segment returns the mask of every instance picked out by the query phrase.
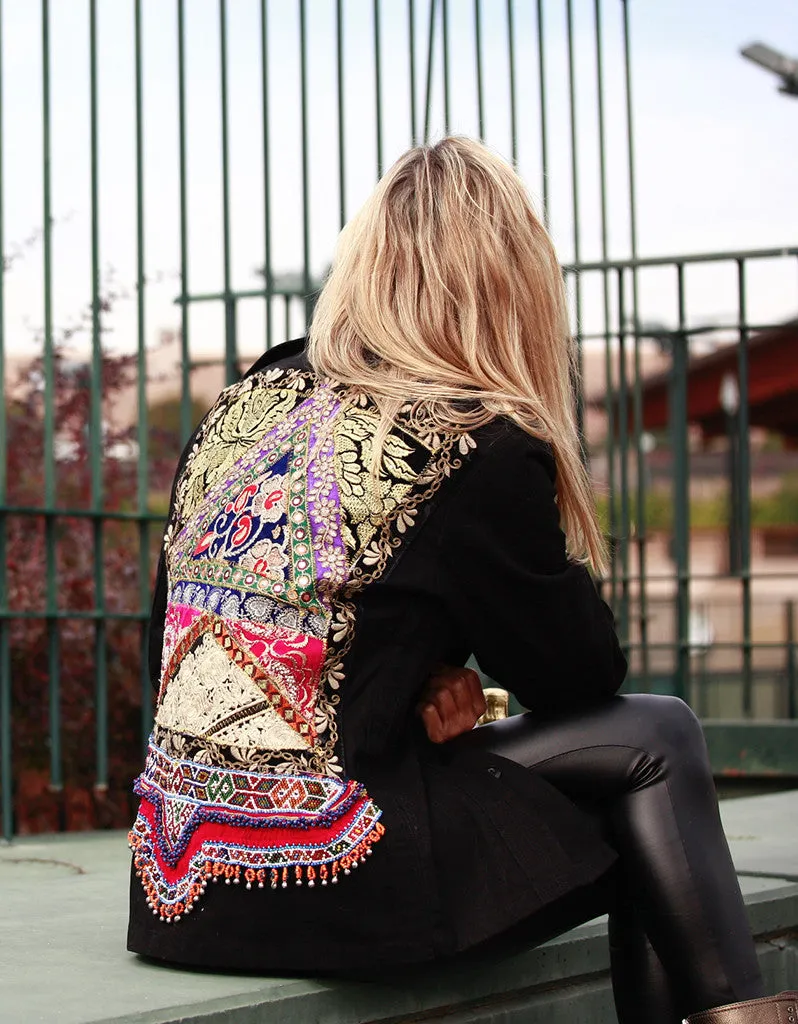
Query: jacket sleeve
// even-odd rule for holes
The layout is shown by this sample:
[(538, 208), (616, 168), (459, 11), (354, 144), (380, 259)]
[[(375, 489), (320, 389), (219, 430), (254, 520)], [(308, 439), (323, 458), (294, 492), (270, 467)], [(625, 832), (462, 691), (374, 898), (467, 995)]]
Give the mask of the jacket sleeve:
[(627, 665), (617, 639), (611, 610), (600, 598), (586, 568), (569, 560), (556, 502), (555, 463), (549, 447), (519, 432), (506, 434), (478, 454), (476, 464), (465, 470), (464, 484), (452, 497), (442, 532), (442, 562), (450, 604), (482, 670), (515, 695), (521, 704), (534, 712), (549, 714), (592, 704), (613, 695), (624, 681)]

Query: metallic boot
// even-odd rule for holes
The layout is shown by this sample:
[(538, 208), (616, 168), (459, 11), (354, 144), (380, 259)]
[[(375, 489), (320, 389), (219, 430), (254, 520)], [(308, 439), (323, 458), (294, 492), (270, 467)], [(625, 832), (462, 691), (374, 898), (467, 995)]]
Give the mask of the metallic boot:
[(798, 991), (785, 991), (775, 996), (762, 998), (726, 1005), (691, 1015), (682, 1024), (798, 1024)]

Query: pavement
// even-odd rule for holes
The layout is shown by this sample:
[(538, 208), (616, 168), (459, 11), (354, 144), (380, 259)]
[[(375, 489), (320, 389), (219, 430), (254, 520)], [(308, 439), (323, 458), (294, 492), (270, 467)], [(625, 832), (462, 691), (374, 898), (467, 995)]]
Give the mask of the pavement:
[[(270, 1024), (350, 1024), (383, 1020), (544, 1021), (614, 1020), (607, 983), (606, 925), (601, 918), (539, 947), (493, 958), (483, 964), (425, 968), (375, 983), (250, 976), (184, 970), (151, 964), (125, 951), (129, 859), (124, 832), (108, 832), (21, 838), (0, 848), (0, 1023), (5, 1024), (190, 1024), (248, 1024), (268, 1020)], [(798, 790), (721, 802), (721, 811), (755, 935), (768, 937), (798, 933)], [(791, 955), (789, 971), (798, 971), (798, 948), (769, 940), (761, 949), (775, 982), (783, 984), (783, 955)]]

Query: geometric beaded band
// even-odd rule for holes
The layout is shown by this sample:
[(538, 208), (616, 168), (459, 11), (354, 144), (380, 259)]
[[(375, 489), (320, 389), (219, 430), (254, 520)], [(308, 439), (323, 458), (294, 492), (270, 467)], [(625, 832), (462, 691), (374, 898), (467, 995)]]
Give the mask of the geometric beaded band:
[(135, 790), (142, 797), (139, 813), (128, 837), (136, 870), (154, 914), (170, 924), (190, 912), (210, 881), (278, 889), (293, 885), (335, 884), (341, 872), (345, 875), (371, 854), (371, 849), (384, 833), (380, 812), (361, 784), (350, 780), (307, 773), (262, 773), (249, 770), (232, 770), (173, 757), (151, 741), (144, 773), (136, 780)]

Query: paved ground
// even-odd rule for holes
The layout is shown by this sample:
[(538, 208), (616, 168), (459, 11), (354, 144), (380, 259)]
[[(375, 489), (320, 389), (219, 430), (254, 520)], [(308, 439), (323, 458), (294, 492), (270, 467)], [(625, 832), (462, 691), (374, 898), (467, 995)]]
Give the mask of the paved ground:
[(798, 789), (789, 792), (722, 802), (721, 807), (724, 824), (738, 873), (764, 873), (792, 879), (798, 883)]
[[(0, 1019), (1, 1024), (140, 1024), (181, 1020), (215, 1024), (232, 1019), (249, 1024), (268, 1019), (271, 1024), (324, 1021), (333, 1024), (423, 1014), (431, 1007), (484, 999), (527, 986), (602, 970), (606, 968), (606, 944), (601, 922), (585, 926), (541, 948), (501, 959), (482, 968), (415, 974), (411, 985), (402, 978), (393, 983), (353, 985), (316, 981), (222, 975), (168, 969), (143, 962), (125, 951), (128, 856), (123, 833), (93, 833), (20, 840), (0, 848)], [(784, 913), (796, 914), (798, 899), (798, 791), (723, 802), (721, 811), (744, 888), (763, 933), (782, 927)]]

